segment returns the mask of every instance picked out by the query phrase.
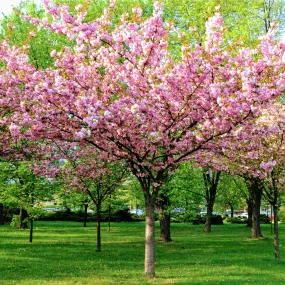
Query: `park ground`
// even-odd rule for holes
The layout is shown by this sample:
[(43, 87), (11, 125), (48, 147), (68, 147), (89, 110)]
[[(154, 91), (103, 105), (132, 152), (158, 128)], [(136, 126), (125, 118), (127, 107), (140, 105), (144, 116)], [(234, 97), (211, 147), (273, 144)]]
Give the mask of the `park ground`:
[[(203, 225), (179, 224), (172, 224), (172, 234), (173, 242), (165, 244), (157, 240), (156, 247), (156, 278), (152, 280), (146, 278), (143, 273), (144, 261), (144, 222), (120, 223), (112, 223), (109, 232), (107, 224), (103, 224), (102, 233), (102, 253), (96, 252), (96, 229), (94, 223), (89, 223), (85, 229), (81, 223), (71, 222), (51, 222), (35, 221), (34, 242), (29, 244), (29, 230), (17, 230), (7, 225), (0, 227), (0, 284), (7, 285), (13, 284), (38, 285), (44, 284), (53, 285), (57, 284), (61, 285), (84, 284), (92, 285), (119, 284), (137, 285), (156, 284), (211, 285), (215, 284), (232, 285), (272, 285), (285, 284), (285, 225), (281, 224), (280, 229), (281, 261), (277, 262), (274, 259), (273, 242), (270, 225), (262, 225), (264, 239), (254, 240), (250, 239), (250, 229), (242, 225), (229, 225), (213, 226), (213, 232), (207, 234), (203, 232)], [(157, 238), (159, 235), (159, 227), (157, 223)]]

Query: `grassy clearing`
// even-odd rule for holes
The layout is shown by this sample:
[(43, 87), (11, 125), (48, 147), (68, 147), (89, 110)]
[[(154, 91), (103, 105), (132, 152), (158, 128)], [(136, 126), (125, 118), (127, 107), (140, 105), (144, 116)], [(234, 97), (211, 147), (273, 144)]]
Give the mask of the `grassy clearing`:
[(44, 284), (55, 285), (90, 284), (94, 285), (117, 284), (143, 285), (150, 284), (189, 284), (198, 285), (211, 284), (238, 285), (245, 284), (266, 285), (285, 284), (285, 254), (283, 246), (285, 242), (285, 225), (280, 226), (281, 261), (278, 263), (274, 261), (273, 238), (270, 232), (270, 225), (263, 225), (262, 228), (265, 239), (253, 241), (249, 238), (250, 230), (242, 225), (232, 225), (214, 226), (212, 233), (206, 235), (203, 231), (203, 226), (195, 226), (188, 224), (173, 224), (172, 231), (173, 242), (168, 244), (157, 242), (156, 251), (157, 265), (156, 269), (157, 277), (153, 280), (147, 280), (143, 274), (144, 242), (144, 223), (118, 223), (112, 224), (111, 231), (107, 232), (107, 226), (103, 223), (102, 234), (103, 248), (101, 253), (95, 252), (96, 246), (96, 231), (94, 223), (89, 223), (87, 228), (83, 228), (81, 223), (65, 222), (36, 222), (33, 245), (28, 242), (29, 231), (25, 230), (19, 231), (6, 226), (0, 226), (0, 284), (21, 284), (37, 285)]

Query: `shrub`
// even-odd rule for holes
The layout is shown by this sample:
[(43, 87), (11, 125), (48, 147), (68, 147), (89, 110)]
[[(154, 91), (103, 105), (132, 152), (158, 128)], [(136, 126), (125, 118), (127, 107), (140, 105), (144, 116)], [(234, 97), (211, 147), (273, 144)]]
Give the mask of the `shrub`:
[(268, 224), (272, 222), (271, 221), (269, 217), (265, 214), (261, 214), (260, 217), (260, 223), (264, 224)]
[(247, 218), (235, 217), (229, 217), (225, 220), (229, 223), (234, 224), (245, 224), (249, 221), (248, 220)]
[[(223, 217), (220, 215), (212, 215), (212, 217), (211, 221), (212, 225), (222, 225), (223, 223)], [(205, 224), (206, 220), (206, 217), (205, 216), (201, 217), (202, 216), (197, 215), (196, 219), (193, 219), (192, 222), (194, 225), (203, 224)]]
[(285, 223), (285, 208), (283, 207), (281, 208), (280, 209), (278, 215), (279, 219), (281, 223)]

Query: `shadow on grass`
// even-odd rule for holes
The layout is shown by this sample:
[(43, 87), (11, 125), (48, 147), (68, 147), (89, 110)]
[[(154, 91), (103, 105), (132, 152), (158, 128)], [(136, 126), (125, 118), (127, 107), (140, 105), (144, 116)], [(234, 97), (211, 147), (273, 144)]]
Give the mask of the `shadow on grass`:
[[(210, 284), (232, 284), (236, 285), (245, 284), (263, 285), (268, 284), (285, 284), (284, 261), (276, 263), (273, 258), (273, 252), (272, 237), (255, 241), (248, 239), (249, 229), (241, 227), (229, 226), (214, 227), (211, 234), (203, 233), (202, 228), (186, 224), (173, 225), (173, 235), (174, 242), (166, 244), (160, 242), (156, 243), (157, 263), (157, 278), (152, 281), (147, 281), (143, 275), (144, 237), (144, 223), (128, 223), (114, 224), (109, 233), (105, 224), (102, 230), (102, 253), (96, 252), (96, 228), (90, 224), (87, 228), (83, 228), (81, 224), (64, 222), (38, 223), (38, 230), (35, 230), (35, 239), (33, 244), (28, 244), (28, 231), (16, 231), (7, 227), (1, 228), (0, 245), (1, 260), (0, 267), (0, 284), (131, 284), (192, 284), (197, 285)], [(284, 226), (280, 231), (285, 233)]]

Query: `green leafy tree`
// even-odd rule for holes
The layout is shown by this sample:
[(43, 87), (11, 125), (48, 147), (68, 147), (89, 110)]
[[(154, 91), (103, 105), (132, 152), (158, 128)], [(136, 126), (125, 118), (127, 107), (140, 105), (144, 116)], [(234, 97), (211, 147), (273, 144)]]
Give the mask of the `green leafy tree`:
[(5, 206), (9, 207), (20, 208), (20, 213), (18, 219), (18, 227), (20, 229), (27, 228), (27, 220), (30, 220), (30, 242), (32, 242), (33, 226), (33, 220), (37, 218), (41, 215), (41, 202), (48, 197), (50, 197), (52, 189), (52, 183), (48, 180), (42, 177), (39, 177), (35, 175), (27, 162), (0, 162), (0, 188), (1, 186), (0, 195), (0, 200)]

